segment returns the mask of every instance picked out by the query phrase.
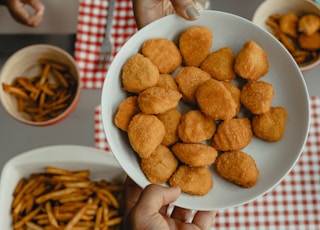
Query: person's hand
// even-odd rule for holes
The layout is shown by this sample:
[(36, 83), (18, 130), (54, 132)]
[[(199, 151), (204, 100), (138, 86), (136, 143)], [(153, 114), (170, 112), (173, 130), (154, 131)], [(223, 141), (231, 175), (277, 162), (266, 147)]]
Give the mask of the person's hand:
[(177, 200), (181, 192), (180, 187), (166, 187), (154, 184), (149, 185), (143, 190), (138, 186), (128, 177), (125, 183), (124, 190), (124, 221), (122, 229), (135, 230), (137, 229), (142, 230), (168, 230), (172, 229), (195, 230), (205, 230), (210, 228), (216, 212), (212, 211), (198, 211), (194, 213), (192, 210), (185, 209), (177, 207), (173, 208), (171, 215), (168, 212), (168, 208), (169, 204)]
[(188, 20), (196, 20), (199, 15), (199, 13), (193, 1), (194, 0), (132, 0), (135, 19), (139, 29), (143, 27), (153, 21), (160, 18), (170, 14), (176, 13), (182, 17)]
[[(9, 11), (12, 16), (16, 21), (25, 25), (35, 27), (39, 25), (42, 20), (44, 13), (45, 8), (43, 4), (38, 0), (5, 0), (5, 3)], [(33, 10), (32, 14), (31, 12), (26, 8), (31, 7)]]

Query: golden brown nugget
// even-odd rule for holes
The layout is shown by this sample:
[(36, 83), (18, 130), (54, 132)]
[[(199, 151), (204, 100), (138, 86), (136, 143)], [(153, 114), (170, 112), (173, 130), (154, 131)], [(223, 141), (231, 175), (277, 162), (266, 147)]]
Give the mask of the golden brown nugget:
[(177, 107), (178, 103), (182, 96), (178, 91), (170, 89), (166, 89), (161, 87), (151, 87), (141, 92), (138, 96), (138, 102), (140, 110), (146, 114), (158, 114), (163, 113), (167, 111), (172, 108)]
[(142, 91), (147, 88), (151, 87), (157, 84), (159, 80), (160, 74), (158, 69), (149, 59), (145, 57), (141, 54), (136, 54), (129, 59), (123, 66), (122, 71), (122, 81), (123, 87), (125, 91), (134, 93), (138, 93)]
[(140, 112), (139, 106), (138, 105), (137, 96), (132, 96), (123, 100), (120, 104), (115, 115), (114, 121), (116, 126), (122, 130), (125, 131), (127, 131), (128, 126), (133, 116)]
[(163, 139), (162, 144), (165, 146), (169, 146), (175, 143), (179, 140), (177, 129), (182, 115), (177, 108), (172, 108), (166, 112), (158, 115), (157, 116), (162, 123), (164, 124), (166, 133)]
[(255, 115), (252, 120), (252, 126), (254, 134), (259, 138), (269, 142), (274, 142), (278, 141), (282, 139), (285, 133), (286, 127), (287, 113), (285, 108), (283, 107), (272, 107), (269, 111), (263, 114), (259, 115)]
[(221, 81), (232, 80), (236, 77), (234, 70), (235, 55), (229, 47), (223, 47), (214, 52), (213, 52), (201, 63), (200, 68), (210, 74), (212, 78), (216, 79)]
[(197, 67), (194, 67), (190, 66), (188, 67), (182, 67), (177, 74), (175, 78), (180, 92), (181, 92), (183, 96), (183, 100), (187, 102), (192, 104), (196, 104), (196, 100), (195, 93), (198, 87), (207, 80), (211, 79), (211, 78), (210, 74), (204, 71)]
[(157, 82), (156, 86), (164, 88), (169, 89), (177, 90), (178, 92), (178, 87), (176, 82), (175, 81), (175, 80), (171, 74), (160, 74), (160, 77), (158, 83)]
[(171, 176), (176, 170), (178, 166), (178, 160), (170, 150), (170, 149), (162, 145), (159, 145), (151, 155), (147, 158), (145, 158), (141, 159), (140, 165), (143, 172), (149, 181), (155, 183), (164, 183), (168, 181), (168, 180)]
[(182, 192), (192, 195), (205, 195), (210, 191), (213, 186), (213, 180), (210, 171), (205, 167), (192, 167), (185, 165), (180, 165), (177, 170), (172, 176), (169, 180), (170, 187), (171, 186), (176, 186), (180, 187)]
[(259, 171), (254, 160), (251, 156), (244, 152), (240, 151), (233, 151), (229, 152), (226, 152), (219, 155), (214, 163), (216, 172), (222, 177), (231, 182), (241, 186), (245, 188), (249, 188), (255, 185), (258, 180), (259, 176)]
[(250, 119), (244, 117), (242, 118), (235, 118), (221, 122), (218, 127), (213, 139), (213, 146), (216, 150), (221, 151), (225, 151), (240, 150), (247, 146), (251, 141), (253, 136)]
[(299, 19), (298, 26), (298, 31), (307, 35), (308, 36), (312, 35), (320, 29), (320, 17), (316, 15), (312, 14), (307, 14), (303, 16)]
[(226, 81), (221, 82), (223, 83), (223, 84), (231, 94), (231, 95), (233, 98), (237, 106), (236, 109), (236, 113), (237, 115), (240, 111), (241, 107), (240, 94), (241, 96), (241, 90), (236, 86), (230, 82)]
[(267, 73), (269, 69), (269, 65), (267, 57), (267, 53), (254, 41), (247, 41), (243, 46), (239, 53), (237, 54), (234, 67), (235, 72), (241, 77), (245, 79), (252, 80), (257, 80), (263, 76)]
[(270, 108), (272, 100), (274, 96), (274, 89), (272, 85), (272, 84), (262, 81), (252, 81), (254, 82), (249, 82), (244, 85), (241, 91), (240, 99), (242, 104), (252, 113), (255, 114), (261, 114), (267, 112)]
[(182, 57), (180, 51), (174, 42), (171, 41), (165, 38), (153, 38), (155, 39), (150, 39), (144, 42), (142, 46), (142, 54), (150, 59), (152, 63), (154, 63), (158, 68), (160, 73), (170, 73), (174, 71), (181, 65), (182, 61)]
[(207, 56), (210, 52), (211, 47), (213, 42), (213, 35), (210, 29), (203, 27), (199, 26), (196, 26), (188, 28), (184, 31), (183, 31), (180, 37), (179, 42), (179, 48), (181, 52), (183, 59), (184, 62), (186, 66), (192, 66), (199, 67), (202, 62)]
[(215, 160), (217, 156), (217, 150), (212, 147), (208, 145), (199, 143), (193, 144), (181, 143), (177, 143), (172, 146), (172, 151), (179, 160), (185, 164), (186, 164), (193, 167), (203, 166), (207, 166), (213, 163), (214, 163)]
[(143, 113), (139, 113), (133, 117), (128, 127), (127, 132), (130, 144), (134, 151), (142, 158), (148, 158), (161, 143), (165, 134), (165, 128), (162, 122), (154, 115), (148, 115)]
[(180, 123), (178, 126), (178, 135), (181, 140), (186, 143), (198, 143), (211, 139), (216, 129), (216, 123), (210, 118), (206, 116), (201, 112), (198, 110), (191, 110), (181, 116)]
[(229, 90), (219, 81), (211, 79), (205, 82), (199, 86), (196, 92), (196, 97), (200, 110), (206, 115), (215, 120), (227, 120), (232, 118), (236, 115), (237, 111), (237, 105), (234, 100)]

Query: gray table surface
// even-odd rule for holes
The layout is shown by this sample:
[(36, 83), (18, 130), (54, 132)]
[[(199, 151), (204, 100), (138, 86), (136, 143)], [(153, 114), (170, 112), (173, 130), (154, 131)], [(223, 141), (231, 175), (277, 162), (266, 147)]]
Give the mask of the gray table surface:
[[(29, 150), (40, 147), (52, 145), (69, 144), (77, 145), (94, 146), (94, 110), (95, 106), (100, 104), (101, 90), (85, 89), (82, 93), (80, 100), (76, 108), (68, 118), (61, 122), (55, 125), (47, 127), (34, 127), (25, 125), (18, 122), (9, 116), (0, 105), (0, 144), (1, 148), (0, 155), (0, 171), (10, 158)], [(72, 54), (74, 50), (75, 34), (66, 34), (64, 35), (0, 35), (0, 68), (8, 57), (15, 51), (22, 47), (29, 44), (40, 43), (47, 43), (56, 45), (62, 47)], [(255, 10), (262, 1), (260, 0), (214, 0), (212, 5), (214, 10), (218, 10), (235, 14), (251, 20)], [(318, 67), (307, 72), (303, 73), (306, 81), (310, 96), (320, 96), (320, 65)]]

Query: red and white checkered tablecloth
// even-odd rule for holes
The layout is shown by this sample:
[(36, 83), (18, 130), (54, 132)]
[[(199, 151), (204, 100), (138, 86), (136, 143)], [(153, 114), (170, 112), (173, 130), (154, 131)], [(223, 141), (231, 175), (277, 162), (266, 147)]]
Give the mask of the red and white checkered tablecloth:
[[(101, 89), (108, 69), (108, 65), (103, 66), (99, 65), (100, 48), (105, 34), (106, 26), (109, 26), (107, 20), (108, 0), (79, 0), (79, 6), (77, 35), (75, 47), (75, 58), (80, 70), (80, 75), (83, 84), (83, 88), (92, 89)], [(114, 19), (112, 25), (111, 33), (113, 40), (114, 48), (113, 57), (115, 56), (122, 46), (124, 42), (134, 34), (137, 30), (132, 8), (132, 0), (122, 0), (116, 2), (114, 15)]]
[[(249, 204), (225, 210), (219, 211), (214, 223), (212, 229), (227, 230), (241, 229), (252, 230), (272, 229), (316, 230), (320, 230), (320, 97), (311, 97), (311, 117), (310, 128), (307, 141), (300, 159), (297, 164), (285, 179), (273, 190)], [(104, 133), (100, 115), (101, 111), (101, 106), (97, 106), (95, 110), (95, 147), (111, 152)]]

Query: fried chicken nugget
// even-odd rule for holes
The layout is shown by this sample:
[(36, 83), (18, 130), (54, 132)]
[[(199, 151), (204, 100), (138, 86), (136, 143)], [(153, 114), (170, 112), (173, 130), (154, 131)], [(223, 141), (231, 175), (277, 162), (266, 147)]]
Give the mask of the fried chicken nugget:
[(269, 65), (267, 57), (267, 53), (254, 41), (247, 41), (243, 46), (239, 53), (237, 54), (234, 67), (235, 72), (241, 77), (248, 80), (257, 80), (263, 76), (267, 73), (269, 69)]
[(282, 107), (272, 107), (269, 111), (263, 114), (259, 115), (255, 115), (252, 120), (252, 126), (254, 134), (259, 138), (269, 142), (275, 142), (281, 140), (285, 133), (286, 126), (287, 114), (286, 109)]
[(183, 163), (193, 167), (203, 166), (207, 166), (213, 163), (214, 163), (215, 160), (217, 156), (217, 151), (212, 147), (208, 145), (199, 143), (194, 144), (182, 143), (177, 143), (172, 146), (172, 151), (177, 158)]
[(141, 52), (144, 56), (148, 57), (151, 61), (153, 63), (158, 67), (160, 73), (170, 73), (174, 71), (181, 65), (182, 61), (182, 57), (180, 51), (174, 42), (171, 41), (165, 38), (152, 38), (154, 39), (149, 39), (143, 43)]
[(166, 132), (164, 137), (162, 143), (164, 146), (169, 146), (175, 143), (179, 140), (177, 129), (182, 115), (177, 108), (173, 108), (162, 114), (158, 114), (157, 116), (162, 123), (164, 124)]
[(172, 108), (177, 107), (178, 103), (182, 96), (178, 91), (170, 89), (166, 89), (161, 87), (158, 87), (154, 86), (156, 87), (151, 87), (141, 92), (138, 96), (138, 103), (141, 111), (147, 114), (158, 114), (163, 113), (167, 111)]
[(222, 177), (229, 181), (241, 186), (245, 188), (249, 188), (255, 185), (258, 180), (259, 176), (259, 171), (253, 158), (248, 154), (241, 151), (232, 151), (230, 152), (225, 152), (219, 155), (214, 163), (216, 172)]
[(183, 100), (191, 104), (196, 104), (196, 100), (195, 93), (200, 84), (204, 83), (207, 80), (211, 79), (211, 78), (210, 74), (204, 71), (197, 67), (194, 67), (191, 66), (187, 67), (182, 67), (176, 75), (176, 80), (178, 87), (179, 91), (181, 92), (183, 96)]
[(140, 112), (140, 111), (137, 99), (139, 97), (135, 96), (131, 96), (123, 100), (120, 104), (115, 115), (114, 119), (115, 125), (119, 128), (124, 131), (127, 131), (128, 126), (133, 116)]
[(226, 81), (221, 82), (223, 83), (223, 84), (231, 94), (231, 95), (233, 98), (237, 106), (236, 109), (236, 113), (237, 115), (240, 111), (241, 107), (241, 103), (240, 98), (241, 92), (239, 88), (230, 82)]
[(178, 166), (178, 160), (170, 150), (170, 149), (162, 145), (159, 145), (151, 155), (147, 158), (142, 158), (140, 164), (142, 170), (145, 175), (150, 182), (155, 183), (164, 183), (168, 181), (168, 180), (171, 176), (176, 170)]
[(176, 82), (172, 75), (168, 74), (160, 74), (160, 77), (158, 82), (155, 86), (161, 87), (163, 88), (177, 90), (178, 92), (178, 87)]
[(148, 158), (161, 143), (164, 137), (165, 133), (165, 128), (162, 122), (154, 115), (148, 115), (143, 113), (139, 113), (133, 117), (129, 124), (127, 131), (128, 136), (131, 146), (136, 153), (142, 158)]
[(179, 40), (179, 46), (184, 62), (186, 66), (192, 66), (199, 67), (202, 62), (207, 56), (210, 52), (211, 47), (213, 42), (213, 35), (210, 29), (200, 26), (194, 26), (188, 28), (181, 33)]
[(125, 91), (134, 93), (138, 93), (142, 91), (147, 88), (151, 87), (157, 84), (159, 80), (160, 74), (158, 69), (149, 59), (138, 53), (133, 56), (123, 65), (122, 72), (122, 81), (123, 87)]
[(211, 139), (216, 129), (216, 123), (210, 118), (206, 116), (201, 112), (198, 110), (191, 110), (181, 116), (180, 122), (178, 126), (178, 135), (181, 140), (186, 143), (198, 143)]
[(201, 63), (200, 68), (210, 74), (212, 78), (216, 79), (221, 81), (232, 80), (236, 77), (236, 75), (233, 68), (235, 60), (235, 56), (231, 49), (228, 47), (223, 47), (214, 52), (213, 52)]
[(199, 86), (196, 92), (196, 98), (199, 107), (202, 112), (206, 115), (215, 120), (227, 120), (232, 118), (236, 115), (237, 111), (237, 105), (234, 100), (229, 90), (219, 81), (211, 79), (205, 82)]
[(227, 151), (240, 150), (247, 146), (251, 141), (253, 136), (250, 119), (244, 117), (242, 118), (235, 118), (221, 122), (218, 127), (213, 139), (213, 146), (216, 150), (221, 151)]
[(274, 89), (272, 85), (272, 84), (262, 81), (252, 81), (254, 82), (249, 82), (244, 85), (241, 91), (240, 99), (242, 104), (252, 113), (255, 114), (261, 114), (267, 112), (270, 108), (272, 100), (274, 96)]
[(210, 171), (205, 167), (191, 167), (186, 165), (182, 165), (178, 167), (177, 171), (173, 174), (169, 180), (169, 185), (172, 186), (176, 186), (180, 187), (182, 192), (192, 195), (205, 195), (210, 191), (213, 186), (213, 180)]

